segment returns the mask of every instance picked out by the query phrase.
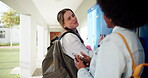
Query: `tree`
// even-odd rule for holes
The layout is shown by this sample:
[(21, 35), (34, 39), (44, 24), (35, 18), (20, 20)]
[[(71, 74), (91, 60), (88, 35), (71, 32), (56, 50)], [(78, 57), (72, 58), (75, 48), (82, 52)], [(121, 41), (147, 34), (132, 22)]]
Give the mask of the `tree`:
[(15, 26), (20, 24), (20, 14), (14, 10), (13, 9), (9, 9), (8, 12), (4, 12), (2, 16), (2, 23), (6, 24), (2, 27), (7, 28), (11, 28)]
[(20, 24), (20, 14), (14, 10), (13, 9), (9, 9), (8, 12), (4, 12), (2, 15), (1, 21), (2, 20), (1, 22), (5, 25), (2, 27), (6, 28), (10, 28), (11, 32), (10, 30), (11, 34), (11, 38), (10, 36), (11, 40), (10, 38), (11, 42), (10, 40), (11, 44), (11, 48), (12, 46), (12, 38), (13, 40), (12, 35), (12, 29), (15, 25), (16, 26)]

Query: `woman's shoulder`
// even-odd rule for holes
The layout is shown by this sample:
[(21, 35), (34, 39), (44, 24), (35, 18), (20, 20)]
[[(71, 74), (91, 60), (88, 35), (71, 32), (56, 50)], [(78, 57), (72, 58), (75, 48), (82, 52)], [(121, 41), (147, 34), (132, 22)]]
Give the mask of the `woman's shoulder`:
[(106, 41), (107, 41), (110, 40), (108, 41), (112, 40), (116, 40), (120, 39), (120, 36), (117, 35), (117, 33), (110, 33), (112, 34), (108, 34), (104, 39)]
[(105, 37), (108, 39), (117, 39), (115, 40), (120, 39), (122, 39), (120, 35), (118, 34), (120, 34), (128, 40), (134, 38), (136, 38), (137, 37), (135, 33), (133, 31), (129, 31), (125, 30), (126, 31), (121, 31), (113, 32)]
[(73, 42), (77, 40), (79, 40), (79, 39), (75, 34), (71, 33), (68, 33), (64, 35), (61, 39), (62, 42), (67, 42), (65, 43)]
[(64, 35), (63, 38), (77, 38), (76, 34), (72, 33), (68, 33)]

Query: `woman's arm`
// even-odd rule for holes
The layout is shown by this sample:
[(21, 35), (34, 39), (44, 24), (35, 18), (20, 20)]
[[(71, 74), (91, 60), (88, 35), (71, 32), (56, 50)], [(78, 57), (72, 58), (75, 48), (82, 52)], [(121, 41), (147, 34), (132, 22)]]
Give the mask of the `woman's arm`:
[(67, 34), (61, 39), (62, 43), (63, 46), (66, 51), (66, 54), (73, 58), (74, 58), (73, 54), (78, 54), (79, 56), (81, 51), (82, 52), (87, 55), (89, 55), (89, 51), (85, 46), (83, 43), (82, 44), (80, 40), (75, 34), (69, 33)]

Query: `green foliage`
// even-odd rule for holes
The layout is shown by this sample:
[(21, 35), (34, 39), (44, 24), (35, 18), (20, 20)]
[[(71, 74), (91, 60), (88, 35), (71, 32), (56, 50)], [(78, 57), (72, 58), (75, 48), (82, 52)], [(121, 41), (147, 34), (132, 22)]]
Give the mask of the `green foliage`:
[[(10, 46), (10, 43), (0, 43), (0, 46)], [(14, 43), (11, 45), (16, 46), (20, 45), (18, 44), (20, 43)]]
[(20, 14), (14, 10), (13, 9), (9, 9), (9, 11), (8, 12), (4, 12), (2, 16), (2, 21), (0, 21), (6, 25), (2, 26), (5, 28), (12, 28), (12, 27), (20, 24)]

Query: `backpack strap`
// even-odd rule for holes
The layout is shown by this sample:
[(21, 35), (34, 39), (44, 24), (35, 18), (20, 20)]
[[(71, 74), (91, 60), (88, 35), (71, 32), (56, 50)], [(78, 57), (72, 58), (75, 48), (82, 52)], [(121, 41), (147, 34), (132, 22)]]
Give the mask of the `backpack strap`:
[(66, 32), (65, 32), (57, 39), (60, 40), (65, 34), (69, 33), (73, 33), (74, 34), (80, 39), (81, 43), (85, 43), (84, 42), (80, 36), (71, 30)]
[(137, 66), (135, 64), (131, 51), (127, 42), (125, 38), (122, 34), (115, 32), (120, 36), (121, 36), (129, 52), (132, 59), (132, 67), (133, 73), (131, 78), (142, 78), (140, 76), (142, 72), (142, 70), (144, 66), (148, 66), (148, 63), (144, 63), (140, 64)]
[(132, 59), (132, 70), (134, 71), (136, 66), (133, 58), (132, 53), (126, 40), (124, 36), (121, 34), (117, 32), (116, 32), (122, 39), (123, 40), (125, 44), (127, 49), (128, 49), (130, 56)]
[(140, 78), (140, 74), (142, 73), (141, 70), (142, 70), (144, 66), (148, 66), (148, 63), (142, 63), (144, 64), (139, 64), (135, 69), (133, 75), (134, 78)]
[(80, 40), (83, 45), (84, 43), (84, 42), (80, 36), (71, 30), (68, 31), (63, 33), (61, 36), (57, 37), (57, 36), (53, 39), (51, 40), (50, 45), (47, 49), (47, 50), (52, 46), (54, 41), (56, 40), (60, 40), (62, 37), (68, 33), (72, 33), (76, 35)]
[(47, 49), (48, 51), (49, 49), (53, 44), (54, 41), (58, 39), (57, 35), (55, 38), (54, 38), (50, 41), (50, 45)]

